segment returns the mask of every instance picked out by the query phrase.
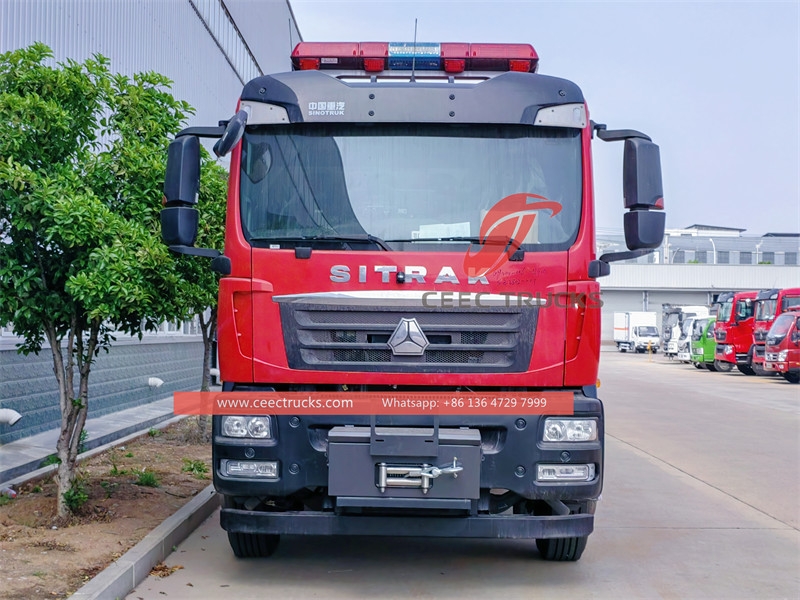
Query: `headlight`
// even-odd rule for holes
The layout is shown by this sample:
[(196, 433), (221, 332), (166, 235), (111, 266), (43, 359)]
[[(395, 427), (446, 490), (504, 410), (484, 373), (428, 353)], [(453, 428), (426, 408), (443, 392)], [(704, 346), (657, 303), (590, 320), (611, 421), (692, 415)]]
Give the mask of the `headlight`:
[(788, 356), (788, 350), (783, 350), (778, 353), (778, 361), (783, 362), (787, 360)]
[(227, 437), (242, 438), (248, 437), (259, 439), (271, 439), (271, 420), (269, 416), (256, 416), (252, 417), (236, 416), (225, 416), (222, 421), (222, 434)]
[(568, 419), (546, 418), (544, 424), (543, 441), (548, 442), (560, 442), (564, 441), (573, 442), (584, 442), (597, 440), (597, 424), (595, 419)]

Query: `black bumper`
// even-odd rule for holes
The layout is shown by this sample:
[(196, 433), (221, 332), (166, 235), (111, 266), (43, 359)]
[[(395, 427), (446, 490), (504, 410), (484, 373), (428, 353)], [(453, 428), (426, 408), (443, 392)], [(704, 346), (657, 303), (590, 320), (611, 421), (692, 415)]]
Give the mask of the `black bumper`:
[(541, 539), (588, 536), (593, 530), (594, 514), (580, 514), (561, 516), (489, 515), (457, 517), (393, 516), (339, 515), (333, 513), (303, 512), (262, 512), (223, 508), (221, 512), (221, 526), (225, 531), (252, 534), (328, 535), (472, 538)]

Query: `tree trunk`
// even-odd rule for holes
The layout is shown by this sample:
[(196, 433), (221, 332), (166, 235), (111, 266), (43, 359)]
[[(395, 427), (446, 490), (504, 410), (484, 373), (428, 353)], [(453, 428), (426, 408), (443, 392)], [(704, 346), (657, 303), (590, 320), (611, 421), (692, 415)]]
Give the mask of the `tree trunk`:
[[(88, 338), (84, 346), (84, 327), (73, 317), (67, 338), (66, 361), (54, 328), (46, 324), (46, 334), (51, 347), (54, 363), (54, 372), (58, 383), (61, 412), (61, 429), (56, 447), (57, 456), (60, 461), (56, 477), (58, 490), (57, 505), (57, 519), (63, 523), (69, 517), (70, 510), (64, 495), (71, 490), (75, 484), (77, 457), (80, 447), (80, 439), (86, 420), (88, 409), (88, 385), (91, 366), (98, 343), (100, 322), (96, 320), (90, 324)], [(76, 398), (74, 387), (74, 371), (77, 363), (79, 374), (79, 390)]]
[[(214, 347), (213, 341), (216, 337), (217, 317), (217, 307), (213, 307), (210, 311), (209, 321), (205, 321), (204, 313), (199, 314), (200, 326), (204, 345), (202, 375), (200, 392), (209, 392), (211, 384), (211, 375), (210, 373), (212, 354)], [(208, 415), (199, 415), (197, 419), (198, 428), (201, 435), (206, 439), (210, 437), (208, 431)]]

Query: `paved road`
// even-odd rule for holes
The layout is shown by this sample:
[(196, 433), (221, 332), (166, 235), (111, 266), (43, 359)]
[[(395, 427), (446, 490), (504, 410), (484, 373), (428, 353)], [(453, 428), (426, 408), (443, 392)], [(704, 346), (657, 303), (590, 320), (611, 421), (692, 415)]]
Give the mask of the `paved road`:
[(164, 579), (147, 578), (128, 599), (207, 598), (349, 599), (354, 598), (574, 598), (800, 598), (800, 387), (779, 379), (712, 373), (656, 357), (603, 352), (600, 393), (607, 406), (607, 448), (605, 489), (587, 549), (579, 563), (556, 564), (540, 561), (531, 541), (294, 537), (284, 538), (277, 553), (271, 559), (239, 561), (232, 556), (216, 513), (167, 559), (167, 564), (185, 567)]

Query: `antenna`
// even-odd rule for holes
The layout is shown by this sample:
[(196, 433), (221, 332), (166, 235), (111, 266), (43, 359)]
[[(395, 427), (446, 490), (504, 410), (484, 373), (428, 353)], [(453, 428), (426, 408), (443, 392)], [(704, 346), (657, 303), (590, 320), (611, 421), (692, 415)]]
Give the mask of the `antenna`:
[(413, 40), (412, 61), (412, 69), (410, 81), (413, 82), (415, 81), (415, 63), (416, 55), (417, 33), (417, 23), (418, 19), (416, 17), (415, 19), (414, 36)]

